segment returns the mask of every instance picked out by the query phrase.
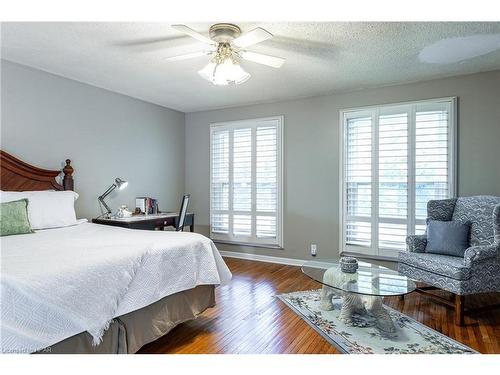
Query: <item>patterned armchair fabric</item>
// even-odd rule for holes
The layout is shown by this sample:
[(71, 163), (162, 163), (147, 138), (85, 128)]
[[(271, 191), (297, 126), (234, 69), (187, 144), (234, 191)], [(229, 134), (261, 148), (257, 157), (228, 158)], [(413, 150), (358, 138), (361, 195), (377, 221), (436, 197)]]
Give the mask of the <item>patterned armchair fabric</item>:
[(465, 264), (463, 259), (458, 257), (446, 255), (442, 255), (430, 253), (419, 253), (415, 254), (407, 252), (403, 252), (400, 257), (400, 262), (403, 262), (408, 265), (423, 269), (430, 269), (432, 266), (432, 272), (438, 275), (459, 280), (466, 280), (470, 278), (470, 273), (471, 267), (469, 267)]
[(433, 200), (429, 201), (427, 206), (428, 216), (429, 219), (443, 221), (448, 221), (452, 220), (452, 219), (457, 201), (457, 198), (451, 198), (453, 199), (437, 200)]
[(469, 223), (471, 227), (469, 241), (470, 246), (466, 251), (463, 258), (436, 254), (425, 253), (426, 235), (420, 235), (408, 236), (406, 240), (408, 246), (407, 251), (399, 253), (399, 272), (411, 278), (452, 292), (460, 295), (496, 291), (500, 291), (500, 197), (488, 196), (473, 196), (442, 200), (430, 200), (427, 207), (429, 219), (446, 221), (455, 220), (465, 223)]
[(425, 251), (426, 246), (427, 242), (427, 238), (425, 234), (423, 235), (411, 235), (407, 236), (406, 241), (408, 251), (418, 253), (424, 253)]

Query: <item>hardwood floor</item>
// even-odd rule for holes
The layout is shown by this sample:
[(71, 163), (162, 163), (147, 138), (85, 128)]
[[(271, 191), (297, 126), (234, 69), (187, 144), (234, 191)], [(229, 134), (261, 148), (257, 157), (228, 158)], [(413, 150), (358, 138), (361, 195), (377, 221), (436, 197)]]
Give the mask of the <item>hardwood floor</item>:
[[(317, 289), (320, 285), (302, 274), (299, 267), (235, 259), (225, 258), (227, 264), (233, 273), (233, 280), (229, 285), (216, 289), (217, 306), (207, 310), (195, 320), (181, 324), (172, 330), (169, 334), (142, 348), (140, 353), (278, 353), (318, 353), (333, 354), (339, 352), (289, 308), (274, 296), (280, 293), (302, 290)], [(466, 316), (464, 327), (455, 326), (452, 310), (436, 303), (416, 293), (412, 293), (405, 298), (404, 302), (397, 297), (385, 298), (385, 303), (436, 330), (483, 353), (500, 353), (500, 309), (492, 310), (473, 317)], [(489, 294), (475, 299), (472, 303), (492, 304), (500, 301), (500, 296)]]

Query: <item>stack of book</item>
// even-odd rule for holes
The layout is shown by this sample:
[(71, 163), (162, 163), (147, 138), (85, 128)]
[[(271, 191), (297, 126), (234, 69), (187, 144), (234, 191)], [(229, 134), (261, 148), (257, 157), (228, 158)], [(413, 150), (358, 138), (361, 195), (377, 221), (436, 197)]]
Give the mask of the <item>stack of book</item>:
[(148, 197), (137, 197), (136, 200), (136, 208), (140, 209), (141, 213), (148, 215), (149, 214), (157, 214), (158, 212), (158, 201), (155, 199)]

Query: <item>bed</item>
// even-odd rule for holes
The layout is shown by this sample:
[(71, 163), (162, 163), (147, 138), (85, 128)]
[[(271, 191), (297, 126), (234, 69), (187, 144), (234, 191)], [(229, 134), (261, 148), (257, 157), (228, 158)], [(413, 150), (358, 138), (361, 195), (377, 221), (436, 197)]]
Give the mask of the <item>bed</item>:
[[(2, 237), (1, 290), (1, 348), (3, 353), (135, 353), (144, 345), (166, 334), (178, 324), (195, 318), (206, 309), (215, 305), (215, 287), (229, 282), (231, 274), (211, 240), (199, 234), (184, 232), (143, 231), (93, 224), (80, 219), (77, 224), (58, 228), (38, 230), (34, 233)], [(73, 169), (68, 159), (65, 164), (61, 184), (57, 181), (60, 171), (45, 170), (27, 164), (1, 150), (1, 191), (40, 191), (49, 190), (64, 191), (73, 190)]]

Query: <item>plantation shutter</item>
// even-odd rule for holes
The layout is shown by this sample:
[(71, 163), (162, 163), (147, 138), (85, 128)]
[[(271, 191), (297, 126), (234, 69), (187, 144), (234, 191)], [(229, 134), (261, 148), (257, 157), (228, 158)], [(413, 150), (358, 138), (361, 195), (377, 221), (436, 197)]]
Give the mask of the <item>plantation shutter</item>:
[(253, 128), (241, 128), (233, 130), (233, 142), (232, 149), (233, 169), (232, 216), (232, 227), (234, 236), (251, 236), (252, 232), (252, 154), (253, 140), (252, 134)]
[(404, 250), (406, 246), (405, 240), (408, 234), (419, 234), (425, 231), (428, 201), (432, 199), (444, 199), (454, 196), (454, 122), (454, 98), (439, 100), (368, 108), (355, 111), (347, 111), (343, 113), (343, 136), (342, 207), (342, 251), (389, 256), (395, 256), (399, 250)]
[(211, 185), (211, 198), (210, 196), (212, 216), (211, 217), (211, 229), (213, 233), (229, 234), (229, 191), (230, 187), (229, 172), (229, 131), (224, 129), (213, 129), (211, 139), (211, 174), (212, 178)]
[(381, 110), (378, 119), (378, 221), (378, 247), (393, 250), (404, 250), (408, 223), (409, 182), (408, 163), (408, 112), (397, 108), (391, 108), (386, 110)]
[(215, 239), (243, 243), (281, 246), (281, 117), (240, 121), (211, 125), (211, 236)]
[(450, 175), (452, 162), (450, 159), (450, 128), (449, 124), (450, 116), (450, 103), (427, 103), (425, 104), (417, 105), (416, 112), (415, 126), (416, 148), (415, 156), (416, 208), (416, 233), (421, 235), (425, 230), (425, 220), (427, 216), (427, 202), (432, 199), (445, 199), (452, 196), (450, 180), (452, 179)]
[(345, 183), (347, 206), (346, 241), (350, 245), (371, 247), (371, 227), (372, 201), (372, 118), (368, 116), (348, 118), (347, 123), (346, 143), (347, 147), (346, 158), (346, 183)]
[(278, 196), (278, 132), (277, 125), (271, 124), (268, 126), (259, 126), (256, 130), (256, 223), (256, 236), (259, 238), (276, 238), (277, 234)]

